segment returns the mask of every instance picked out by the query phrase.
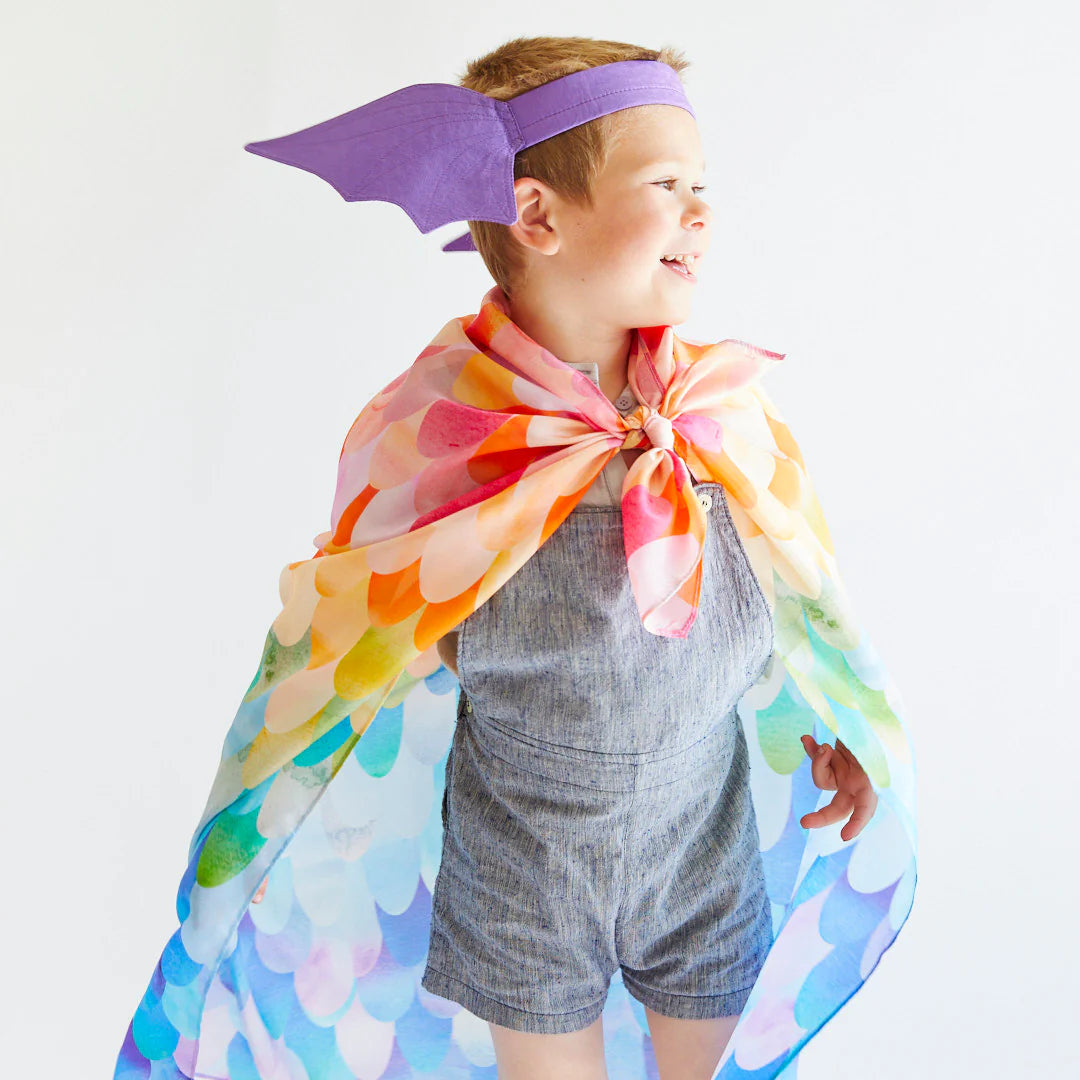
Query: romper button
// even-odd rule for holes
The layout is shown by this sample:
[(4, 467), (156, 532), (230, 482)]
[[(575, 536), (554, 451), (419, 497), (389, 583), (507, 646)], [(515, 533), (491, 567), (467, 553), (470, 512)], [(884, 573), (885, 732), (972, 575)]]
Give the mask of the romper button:
[(616, 406), (620, 409), (628, 408), (635, 401), (631, 396), (623, 395), (615, 400)]
[(699, 495), (699, 500), (704, 511), (708, 511), (712, 508), (712, 499), (710, 494), (706, 492)]
[(465, 705), (467, 713), (472, 713), (473, 710), (471, 702), (467, 697)]

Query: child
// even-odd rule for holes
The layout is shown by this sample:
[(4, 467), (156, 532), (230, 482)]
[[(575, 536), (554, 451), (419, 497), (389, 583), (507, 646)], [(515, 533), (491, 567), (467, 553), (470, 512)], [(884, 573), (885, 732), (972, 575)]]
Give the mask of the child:
[[(315, 699), (312, 682), (273, 698), (274, 683), (319, 672), (314, 653), (340, 657), (332, 687), (360, 733), (373, 726), (368, 667), (379, 643), (357, 652), (377, 626), (375, 592), (395, 606), (416, 591), (448, 610), (409, 631), (413, 679), (434, 677), (421, 660), (432, 650), (461, 683), (441, 811), (442, 843), (419, 986), (431, 996), (486, 1020), (501, 1080), (606, 1077), (604, 1011), (614, 973), (643, 1007), (661, 1080), (711, 1078), (751, 997), (765, 1000), (764, 964), (805, 897), (780, 908), (766, 863), (750, 781), (751, 757), (779, 753), (791, 775), (792, 725), (817, 721), (806, 705), (789, 708), (786, 745), (769, 739), (752, 755), (737, 707), (753, 689), (785, 680), (785, 693), (819, 704), (823, 663), (806, 669), (793, 624), (776, 620), (793, 596), (806, 648), (847, 658), (850, 685), (827, 682), (829, 694), (859, 717), (896, 715), (863, 681), (870, 648), (852, 635), (819, 510), (806, 511), (811, 525), (751, 523), (747, 506), (766, 505), (749, 464), (740, 487), (708, 425), (722, 415), (727, 461), (753, 439), (752, 415), (801, 468), (796, 446), (761, 390), (737, 388), (751, 364), (777, 358), (746, 345), (721, 388), (747, 412), (728, 412), (695, 385), (721, 387), (708, 351), (676, 339), (669, 329), (686, 320), (711, 241), (711, 209), (702, 197), (704, 164), (695, 117), (684, 104), (653, 102), (610, 111), (521, 150), (514, 158), (514, 222), (470, 218), (470, 234), (496, 281), (476, 319), (453, 322), (365, 411), (346, 440), (340, 475), (353, 485), (362, 459), (368, 494), (335, 498), (335, 526), (310, 564), (290, 564), (282, 614), (245, 702), (262, 701), (261, 731), (236, 761), (251, 779), (219, 780), (193, 847), (204, 844), (200, 872), (223, 816), (249, 817), (258, 787), (313, 766), (325, 723), (278, 749), (300, 726), (273, 705)], [(271, 1075), (274, 1040), (289, 1046), (289, 1022), (275, 1020), (272, 995), (246, 997), (239, 965), (288, 973), (308, 1016), (333, 982), (328, 960), (301, 971), (277, 945), (285, 906), (242, 917), (225, 990), (236, 995), (225, 1062), (238, 1075)], [(687, 66), (678, 53), (581, 38), (516, 39), (470, 65), (461, 85), (502, 102), (575, 72), (627, 61), (658, 62), (679, 73)], [(426, 466), (407, 496), (415, 521), (402, 532), (393, 509), (371, 510), (393, 486), (370, 478), (401, 471), (421, 446), (433, 462), (474, 434), (430, 418), (453, 401), (499, 419), (470, 463), (470, 484), (488, 484), (482, 505), (439, 472), (439, 497), (426, 498)], [(829, 804), (797, 818), (803, 830), (843, 822), (842, 841), (857, 838), (878, 808), (878, 795), (855, 753), (802, 734), (814, 786), (837, 793)], [(425, 547), (391, 557), (390, 547), (475, 506), (501, 506), (469, 527), (501, 529), (513, 481), (522, 506), (537, 498), (541, 462), (550, 470), (543, 483), (571, 505), (537, 515), (544, 531), (512, 547), (502, 531), (488, 543), (454, 546), (449, 534), (425, 571)], [(443, 1075), (411, 1045), (404, 1012), (382, 1013), (395, 992), (385, 979), (361, 996), (346, 973), (352, 995), (322, 1010), (321, 1030), (337, 1025), (336, 1053), (349, 1063), (346, 1023), (395, 1018), (395, 1050), (371, 1076)], [(777, 1076), (813, 1031), (788, 1034), (777, 1012), (774, 1031), (748, 1029), (744, 1062), (728, 1056), (728, 1075)], [(277, 804), (265, 793), (248, 847), (290, 836), (310, 812), (309, 798), (282, 787)], [(208, 892), (259, 858), (237, 856), (242, 828), (234, 823), (199, 882)], [(482, 575), (462, 608), (453, 563), (490, 562), (486, 549), (514, 555)], [(868, 941), (880, 915), (843, 940), (855, 958), (879, 957), (892, 937)], [(804, 476), (793, 464), (770, 485), (816, 508)], [(913, 847), (905, 833), (890, 880), (900, 906)], [(530, 432), (504, 448), (520, 465), (501, 464), (493, 438), (519, 420)], [(302, 892), (259, 873), (256, 905)], [(871, 761), (886, 761), (855, 720), (844, 719)], [(302, 664), (286, 655), (286, 643), (307, 638)], [(459, 325), (470, 333), (460, 354), (448, 345)], [(352, 741), (344, 743), (332, 772), (351, 762)], [(300, 601), (301, 571), (318, 590)], [(390, 443), (390, 429), (423, 418)], [(804, 618), (799, 596), (818, 597)], [(578, 457), (550, 450), (563, 439)], [(816, 592), (791, 584), (816, 577)], [(464, 1055), (470, 1036), (454, 1027)], [(353, 655), (362, 668), (341, 676)], [(330, 791), (323, 814), (338, 813)], [(773, 671), (777, 652), (789, 671)]]

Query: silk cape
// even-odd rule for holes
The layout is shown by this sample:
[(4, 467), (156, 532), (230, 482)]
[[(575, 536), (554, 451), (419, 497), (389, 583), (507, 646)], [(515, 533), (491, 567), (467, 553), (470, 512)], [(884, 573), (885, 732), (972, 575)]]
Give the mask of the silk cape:
[[(837, 569), (832, 540), (799, 447), (759, 378), (784, 356), (730, 338), (712, 345), (678, 338), (670, 326), (638, 328), (628, 360), (628, 379), (641, 405), (624, 419), (590, 380), (533, 341), (511, 320), (505, 294), (495, 285), (477, 313), (450, 320), (416, 359), (365, 406), (349, 430), (341, 452), (330, 530), (315, 537), (316, 555), (284, 567), (278, 583), (282, 607), (267, 634), (260, 663), (224, 739), (219, 768), (192, 840), (175, 902), (179, 926), (167, 942), (123, 1041), (113, 1080), (321, 1080), (494, 1079), (494, 1053), (486, 1021), (419, 986), (428, 948), (432, 891), (441, 853), (443, 773), (456, 719), (458, 680), (441, 662), (434, 643), (485, 602), (548, 539), (620, 447), (641, 447), (624, 483), (622, 505), (628, 571), (646, 630), (685, 637), (696, 614), (705, 523), (692, 480), (722, 482), (737, 532), (772, 612), (775, 648), (764, 673), (737, 705), (751, 754), (751, 786), (776, 937), (715, 1074), (725, 1080), (791, 1079), (804, 1045), (867, 979), (909, 916), (916, 880), (915, 772), (898, 690), (854, 615)], [(872, 819), (851, 842), (839, 839), (842, 823), (807, 831), (799, 819), (833, 798), (815, 786), (800, 734), (840, 738), (868, 773), (879, 801)], [(604, 1013), (605, 1051), (611, 1076), (626, 1080), (650, 1076), (646, 1014), (615, 973)], [(265, 898), (250, 902), (265, 877)]]

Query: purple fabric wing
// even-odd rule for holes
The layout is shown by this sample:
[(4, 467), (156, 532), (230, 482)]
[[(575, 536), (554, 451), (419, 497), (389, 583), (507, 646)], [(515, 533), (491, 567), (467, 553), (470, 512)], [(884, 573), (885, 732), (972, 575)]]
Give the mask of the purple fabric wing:
[(283, 137), (245, 144), (246, 151), (309, 171), (330, 183), (346, 201), (388, 201), (400, 206), (423, 234), (452, 221), (484, 219), (510, 224), (518, 219), (513, 187), (514, 155), (524, 142), (509, 104), (466, 88), (449, 84), (427, 83), (405, 87), (340, 115)]
[(467, 232), (450, 241), (442, 246), (441, 250), (446, 251), (475, 251), (477, 250), (473, 242), (471, 232)]

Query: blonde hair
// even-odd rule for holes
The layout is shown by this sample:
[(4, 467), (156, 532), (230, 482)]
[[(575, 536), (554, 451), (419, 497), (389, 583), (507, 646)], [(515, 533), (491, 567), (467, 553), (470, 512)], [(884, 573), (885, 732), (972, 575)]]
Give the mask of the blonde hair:
[[(459, 85), (503, 101), (571, 73), (604, 64), (628, 60), (660, 60), (680, 74), (690, 65), (681, 51), (667, 46), (654, 50), (620, 42), (579, 37), (544, 37), (512, 39), (489, 53), (468, 63), (465, 73), (458, 75)], [(536, 178), (573, 204), (593, 206), (594, 183), (625, 126), (627, 109), (596, 118), (520, 151), (514, 161), (514, 180), (524, 176)], [(506, 225), (496, 222), (469, 220), (468, 225), (474, 243), (493, 279), (509, 295), (524, 282), (526, 266), (525, 250)]]

